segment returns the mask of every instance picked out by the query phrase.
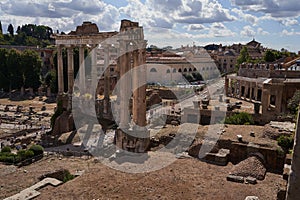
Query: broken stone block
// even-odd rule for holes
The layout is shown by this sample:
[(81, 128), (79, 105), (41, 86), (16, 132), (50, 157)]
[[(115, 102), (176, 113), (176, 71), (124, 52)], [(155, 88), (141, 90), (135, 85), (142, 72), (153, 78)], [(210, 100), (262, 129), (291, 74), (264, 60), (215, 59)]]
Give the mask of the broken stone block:
[(248, 196), (244, 199), (247, 200), (259, 200), (259, 198), (255, 196)]
[(230, 175), (227, 176), (227, 181), (230, 181), (240, 183), (244, 183), (244, 177), (240, 176)]
[(283, 174), (283, 179), (288, 181), (289, 175), (290, 175), (291, 167), (290, 165), (285, 164)]
[(247, 183), (252, 184), (257, 184), (257, 179), (253, 177), (247, 177), (246, 180)]

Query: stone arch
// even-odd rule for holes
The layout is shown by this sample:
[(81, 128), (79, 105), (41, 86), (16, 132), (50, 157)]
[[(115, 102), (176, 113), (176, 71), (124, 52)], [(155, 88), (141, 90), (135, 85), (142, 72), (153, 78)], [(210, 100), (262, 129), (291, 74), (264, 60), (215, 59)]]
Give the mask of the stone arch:
[(171, 73), (170, 69), (167, 69), (166, 73)]
[(154, 67), (150, 69), (150, 72), (157, 72), (156, 67), (155, 69)]

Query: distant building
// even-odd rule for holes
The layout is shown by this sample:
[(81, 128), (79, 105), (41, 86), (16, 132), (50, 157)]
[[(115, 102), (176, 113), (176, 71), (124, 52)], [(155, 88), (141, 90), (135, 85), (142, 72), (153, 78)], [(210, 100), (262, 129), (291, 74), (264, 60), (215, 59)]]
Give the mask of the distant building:
[(146, 60), (147, 68), (147, 79), (149, 83), (154, 82), (152, 83), (170, 84), (174, 83), (176, 84), (181, 83), (186, 81), (184, 77), (189, 76), (198, 76), (200, 75), (203, 80), (207, 80), (220, 75), (215, 62), (205, 50), (200, 48), (184, 48), (184, 52), (182, 49), (170, 52), (160, 52), (156, 54), (152, 52), (148, 52)]
[[(298, 63), (300, 57), (287, 61), (275, 63), (269, 64), (245, 64), (241, 65), (238, 74), (227, 76), (225, 82), (225, 89), (226, 95), (232, 97), (251, 102), (253, 102), (256, 107), (256, 114), (261, 117), (261, 122), (266, 122), (277, 119), (278, 116), (288, 111), (287, 104), (289, 99), (294, 95), (295, 91), (300, 89), (300, 67)], [(259, 108), (261, 105), (261, 112)]]
[(231, 73), (235, 71), (235, 67), (237, 63), (237, 58), (238, 58), (243, 47), (247, 47), (248, 52), (251, 59), (255, 60), (258, 59), (262, 59), (264, 56), (264, 49), (259, 42), (255, 41), (255, 39), (253, 39), (253, 40), (244, 45), (239, 43), (240, 44), (234, 44), (230, 46), (215, 45), (215, 44), (208, 45), (204, 47), (215, 61), (221, 73)]

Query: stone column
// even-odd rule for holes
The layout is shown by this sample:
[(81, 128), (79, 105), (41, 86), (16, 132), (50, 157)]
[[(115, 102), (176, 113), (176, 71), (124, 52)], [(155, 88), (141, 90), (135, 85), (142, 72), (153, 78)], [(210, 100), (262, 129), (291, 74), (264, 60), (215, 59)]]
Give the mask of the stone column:
[(300, 111), (299, 109), (298, 115), (297, 126), (294, 141), (293, 156), (291, 166), (291, 172), (289, 176), (287, 190), (287, 195), (286, 200), (295, 200), (299, 199), (300, 193)]
[(224, 85), (225, 89), (225, 95), (228, 96), (229, 94), (228, 90), (229, 86), (229, 78), (228, 80), (227, 76), (225, 76), (225, 87)]
[(129, 85), (127, 85), (128, 81), (128, 78), (124, 77), (127, 71), (128, 65), (130, 62), (130, 54), (126, 52), (127, 50), (126, 42), (122, 41), (120, 43), (120, 54), (119, 61), (120, 79), (123, 81), (120, 83), (119, 90), (119, 97), (120, 108), (119, 112), (120, 118), (119, 128), (123, 130), (127, 129), (129, 126), (129, 108), (128, 89)]
[(109, 110), (110, 94), (110, 68), (109, 64), (110, 60), (109, 47), (109, 45), (105, 45), (104, 48), (104, 70), (105, 68), (104, 77), (104, 113), (107, 114), (108, 114)]
[(258, 97), (257, 99), (258, 95), (258, 83), (256, 83), (255, 86), (254, 91), (254, 95), (253, 93), (255, 101), (257, 101)]
[(275, 88), (277, 89), (276, 94), (276, 101), (275, 103), (276, 111), (278, 114), (281, 113), (282, 103), (282, 98), (284, 85), (279, 85)]
[(250, 92), (249, 96), (249, 100), (252, 101), (252, 94), (253, 96), (252, 92), (253, 86), (253, 82), (250, 82), (250, 89), (249, 94)]
[(86, 91), (85, 76), (86, 78), (85, 69), (85, 62), (84, 51), (84, 47), (82, 44), (79, 48), (79, 66), (80, 64), (79, 72), (79, 76), (80, 90), (82, 96)]
[(267, 113), (270, 103), (270, 97), (268, 89), (263, 88), (266, 86), (263, 86), (262, 93), (261, 106), (262, 104), (262, 114), (263, 114)]
[(58, 75), (58, 94), (61, 95), (63, 94), (64, 90), (63, 69), (63, 62), (62, 51), (62, 47), (59, 45), (57, 49), (57, 57), (58, 67), (57, 71)]
[(95, 95), (98, 84), (97, 66), (97, 45), (92, 45), (91, 58), (91, 79), (92, 77), (91, 84), (91, 91), (90, 91), (93, 97)]
[(68, 60), (68, 110), (71, 110), (72, 108), (72, 98), (74, 82), (74, 68), (73, 51), (73, 47), (71, 46), (67, 48)]
[(133, 119), (136, 125), (140, 126), (141, 127), (145, 127), (146, 125), (146, 72), (144, 64), (143, 54), (143, 50), (135, 50), (133, 54), (133, 64), (135, 69), (133, 71), (133, 88), (135, 88), (135, 91), (133, 91)]
[(239, 80), (239, 95), (238, 96), (240, 100), (242, 96), (242, 82), (243, 81)]

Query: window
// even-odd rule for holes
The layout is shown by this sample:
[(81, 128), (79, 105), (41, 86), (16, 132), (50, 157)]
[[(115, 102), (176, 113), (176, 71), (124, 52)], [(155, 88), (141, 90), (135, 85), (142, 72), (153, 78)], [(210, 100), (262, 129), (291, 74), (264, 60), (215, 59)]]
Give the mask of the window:
[(170, 73), (170, 69), (167, 69), (166, 73)]
[(276, 100), (276, 96), (275, 95), (271, 95), (270, 98), (270, 104), (271, 106), (275, 106)]
[(176, 73), (177, 72), (176, 69), (173, 69), (173, 73)]
[(151, 68), (150, 72), (157, 72), (156, 68)]
[(184, 68), (184, 72), (187, 72), (187, 70), (188, 69)]
[(192, 68), (189, 68), (189, 72), (192, 72)]
[(181, 73), (182, 71), (182, 69), (180, 69), (177, 71)]

